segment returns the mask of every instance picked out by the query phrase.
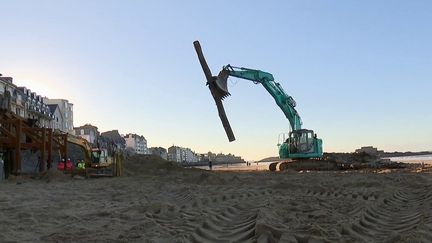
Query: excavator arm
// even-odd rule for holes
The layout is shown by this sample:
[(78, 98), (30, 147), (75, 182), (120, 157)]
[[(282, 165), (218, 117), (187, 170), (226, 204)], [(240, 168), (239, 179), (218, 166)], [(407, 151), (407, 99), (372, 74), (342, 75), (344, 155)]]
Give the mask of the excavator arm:
[(92, 160), (92, 148), (88, 142), (84, 139), (80, 137), (75, 136), (70, 134), (67, 134), (67, 142), (70, 143), (77, 145), (81, 148), (83, 152), (85, 157), (85, 161), (88, 167), (91, 164)]
[(298, 113), (295, 108), (296, 103), (292, 97), (287, 94), (283, 89), (279, 83), (275, 82), (272, 74), (263, 71), (240, 67), (236, 67), (229, 65), (224, 66), (222, 70), (217, 77), (216, 84), (227, 83), (227, 78), (230, 76), (248, 80), (252, 81), (257, 84), (260, 83), (268, 92), (274, 99), (276, 103), (280, 108), (290, 123), (292, 130), (300, 130), (302, 123), (301, 119)]
[(84, 155), (85, 162), (88, 167), (92, 162), (92, 148), (90, 144), (83, 138), (67, 133), (65, 133), (59, 130), (55, 130), (54, 133), (57, 137), (61, 137), (62, 143), (65, 145), (61, 147), (64, 151), (61, 152), (64, 157), (67, 152), (66, 150), (67, 146), (63, 143), (69, 143), (74, 144), (80, 147)]

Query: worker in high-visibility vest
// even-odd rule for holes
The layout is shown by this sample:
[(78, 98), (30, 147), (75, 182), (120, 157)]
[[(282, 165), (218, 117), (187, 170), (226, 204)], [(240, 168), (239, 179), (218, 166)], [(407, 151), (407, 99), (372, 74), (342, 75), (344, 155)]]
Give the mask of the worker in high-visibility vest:
[(85, 163), (82, 159), (78, 164), (78, 169), (85, 169)]

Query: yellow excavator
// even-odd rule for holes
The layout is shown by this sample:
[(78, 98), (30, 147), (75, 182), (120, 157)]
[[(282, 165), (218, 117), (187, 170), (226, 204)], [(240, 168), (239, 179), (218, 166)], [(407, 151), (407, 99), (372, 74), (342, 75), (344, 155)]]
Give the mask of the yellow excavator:
[[(65, 142), (69, 143), (74, 144), (80, 147), (84, 155), (85, 171), (86, 176), (114, 176), (117, 174), (116, 169), (118, 161), (116, 154), (108, 155), (107, 149), (101, 149), (97, 147), (92, 147), (89, 142), (85, 139), (71, 134), (66, 134), (62, 134), (65, 138)], [(63, 158), (66, 158), (66, 151), (60, 151)], [(62, 133), (59, 131), (55, 131), (55, 133)], [(77, 169), (75, 172), (79, 172)]]

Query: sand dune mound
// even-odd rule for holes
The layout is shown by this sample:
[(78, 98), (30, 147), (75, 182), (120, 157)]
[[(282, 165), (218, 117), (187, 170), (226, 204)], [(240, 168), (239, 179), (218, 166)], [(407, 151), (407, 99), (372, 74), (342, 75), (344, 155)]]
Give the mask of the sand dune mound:
[(210, 172), (202, 172), (196, 182), (199, 184), (209, 184), (213, 185), (226, 184), (226, 180), (223, 178), (218, 174)]
[(126, 175), (152, 174), (164, 174), (173, 171), (180, 171), (185, 169), (174, 162), (168, 161), (163, 159), (158, 156), (152, 155), (134, 155), (125, 159), (124, 164)]
[(60, 181), (64, 181), (72, 179), (71, 178), (70, 174), (64, 174), (63, 172), (56, 169), (50, 169), (39, 178), (48, 182)]
[[(50, 179), (69, 178), (65, 183), (0, 183), (0, 191), (4, 192), (0, 200), (0, 229), (0, 242), (18, 241), (23, 242), (239, 242), (430, 242), (432, 238), (432, 179), (429, 173), (395, 172), (384, 174), (356, 172), (260, 173), (234, 173), (184, 169), (173, 163), (151, 156), (134, 156), (126, 160), (125, 169), (137, 175), (89, 180), (75, 180), (54, 170), (45, 176)], [(161, 171), (165, 172), (167, 176), (161, 176)]]

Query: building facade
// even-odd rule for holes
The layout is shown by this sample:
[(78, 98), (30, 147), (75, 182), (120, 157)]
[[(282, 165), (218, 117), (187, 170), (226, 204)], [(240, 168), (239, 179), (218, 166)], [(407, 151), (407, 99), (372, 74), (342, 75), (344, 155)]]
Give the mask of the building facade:
[(133, 151), (134, 153), (139, 154), (149, 154), (149, 151), (147, 145), (147, 141), (144, 136), (139, 135), (130, 133), (126, 135), (125, 134), (124, 138), (126, 142), (126, 149), (129, 149)]
[(214, 159), (214, 161), (218, 162), (231, 163), (245, 162), (240, 156), (236, 156), (232, 154), (227, 154), (227, 155), (220, 153), (219, 154), (218, 153)]
[(58, 105), (60, 113), (61, 113), (61, 124), (59, 129), (64, 132), (69, 133), (73, 133), (74, 131), (73, 118), (73, 104), (68, 101), (69, 100), (63, 99), (50, 99), (46, 97), (42, 98), (46, 104), (51, 105)]
[(75, 127), (73, 131), (73, 134), (77, 136), (81, 137), (85, 139), (90, 143), (94, 145), (97, 145), (98, 140), (99, 136), (100, 135), (97, 127), (90, 124), (86, 124), (84, 125), (79, 127)]
[(104, 142), (106, 147), (108, 147), (112, 146), (119, 150), (122, 150), (126, 148), (126, 142), (122, 135), (121, 136), (118, 130), (110, 130), (112, 131), (107, 131), (100, 134), (100, 140), (104, 140), (102, 141)]
[(167, 150), (165, 148), (159, 147), (153, 147), (149, 148), (149, 153), (160, 157), (163, 159), (167, 160), (168, 158)]
[(205, 154), (198, 154), (198, 161), (201, 162), (207, 162), (209, 161), (223, 163), (236, 163), (245, 162), (243, 158), (240, 156), (236, 156), (233, 154), (225, 154), (221, 153), (217, 154), (210, 152), (209, 152)]
[(168, 148), (167, 158), (170, 162), (171, 161), (179, 163), (181, 162), (181, 148), (173, 145), (174, 146), (172, 146)]
[(189, 148), (185, 148), (172, 145), (174, 146), (169, 147), (168, 150), (167, 159), (174, 162), (181, 163), (193, 163), (198, 162), (198, 156)]
[(3, 110), (7, 110), (13, 113), (22, 118), (26, 119), (31, 122), (36, 126), (43, 127), (50, 127), (51, 121), (53, 118), (48, 106), (44, 102), (41, 96), (30, 90), (25, 87), (17, 87), (13, 82), (13, 78), (9, 77), (2, 77), (0, 74), (0, 106)]
[(59, 107), (57, 104), (52, 104), (54, 105), (48, 105), (48, 106), (53, 117), (53, 118), (51, 121), (50, 127), (53, 129), (58, 130), (62, 130), (63, 126), (62, 127), (63, 121), (63, 117)]

